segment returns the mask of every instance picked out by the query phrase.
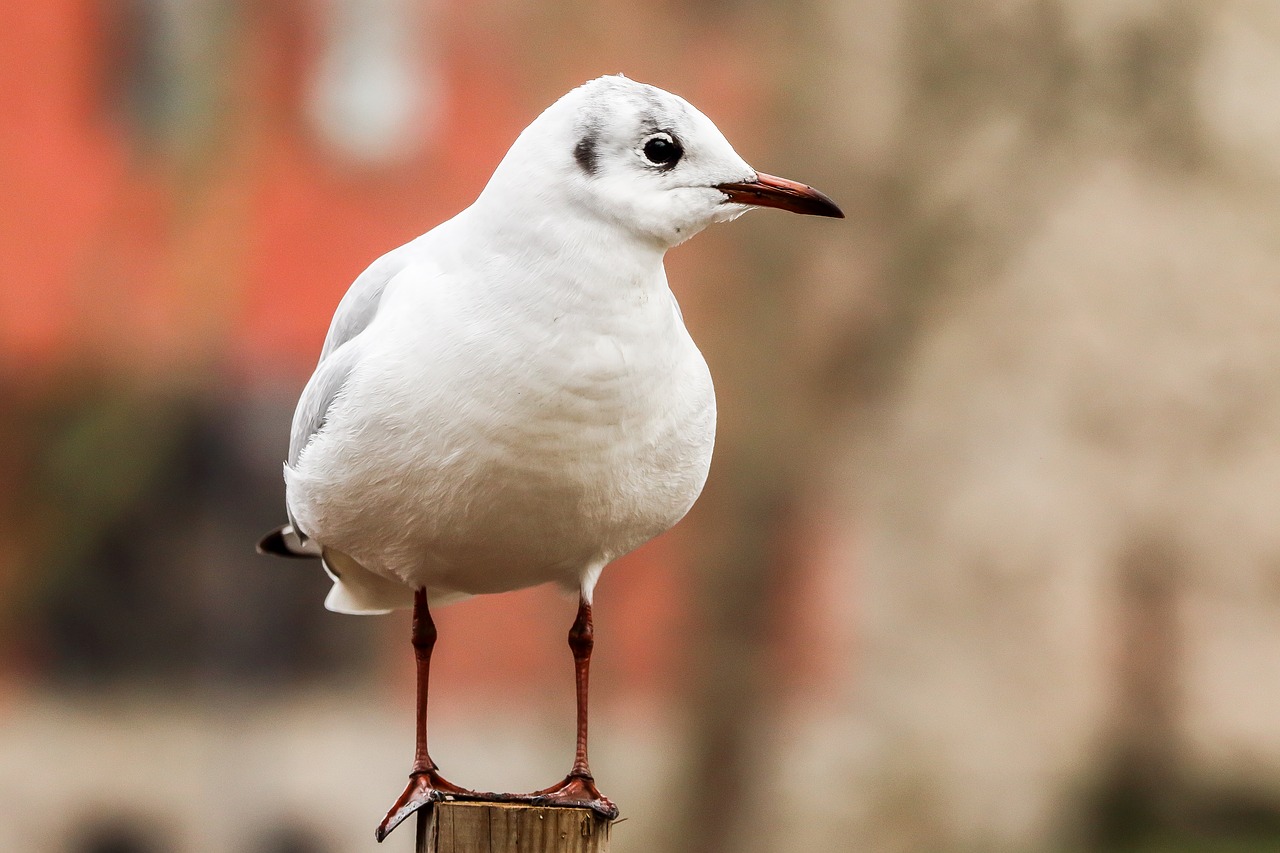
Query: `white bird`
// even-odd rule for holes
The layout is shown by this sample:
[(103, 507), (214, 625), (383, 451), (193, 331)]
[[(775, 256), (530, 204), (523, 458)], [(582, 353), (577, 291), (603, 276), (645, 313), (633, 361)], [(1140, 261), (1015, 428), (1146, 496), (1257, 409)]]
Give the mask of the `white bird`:
[[(316, 369), (297, 404), (285, 474), (289, 524), (268, 535), (258, 547), (265, 553), (320, 557), (334, 584), (324, 604), (336, 612), (365, 614), (412, 606), (418, 678), (417, 752), (408, 787), (377, 829), (379, 841), (413, 811), (440, 798), (502, 798), (547, 804), (587, 806), (610, 818), (617, 810), (594, 786), (587, 759), (587, 693), (593, 589), (605, 565), (672, 527), (691, 508), (707, 477), (715, 433), (715, 399), (708, 367), (687, 331), (663, 269), (664, 253), (713, 223), (730, 220), (756, 205), (837, 218), (843, 215), (830, 198), (807, 186), (756, 172), (741, 158), (709, 119), (679, 96), (617, 75), (593, 80), (561, 97), (520, 134), (475, 202), (450, 220), (378, 259), (358, 277), (337, 308)], [(427, 752), (425, 711), (430, 653), (436, 636), (429, 609), (471, 595), (520, 589), (551, 582), (578, 590), (581, 602), (569, 639), (577, 671), (578, 725), (575, 764), (563, 782), (530, 795), (480, 795), (443, 780)]]

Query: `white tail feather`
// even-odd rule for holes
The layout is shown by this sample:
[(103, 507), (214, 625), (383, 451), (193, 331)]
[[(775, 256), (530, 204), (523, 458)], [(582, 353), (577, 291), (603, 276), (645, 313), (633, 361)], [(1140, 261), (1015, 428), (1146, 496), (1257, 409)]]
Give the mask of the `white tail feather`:
[(325, 601), (325, 607), (334, 612), (355, 615), (379, 615), (389, 613), (392, 609), (408, 608), (413, 606), (413, 593), (409, 587), (373, 573), (342, 552), (326, 548), (323, 557), (325, 568), (335, 582)]

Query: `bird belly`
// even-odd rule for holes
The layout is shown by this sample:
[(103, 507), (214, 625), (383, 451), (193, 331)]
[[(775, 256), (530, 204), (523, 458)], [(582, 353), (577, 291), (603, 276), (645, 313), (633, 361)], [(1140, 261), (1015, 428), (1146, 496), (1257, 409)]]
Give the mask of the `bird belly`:
[(374, 572), (417, 587), (476, 594), (508, 591), (553, 581), (576, 587), (584, 573), (634, 549), (674, 525), (690, 508), (705, 482), (714, 436), (714, 397), (705, 364), (690, 341), (687, 349), (649, 364), (622, 357), (622, 367), (594, 352), (588, 370), (570, 369), (582, 353), (555, 353), (463, 388), (441, 388), (421, 399), (396, 399), (389, 389), (405, 385), (368, 376), (308, 448), (290, 479), (290, 506), (303, 529), (327, 546), (338, 548)]

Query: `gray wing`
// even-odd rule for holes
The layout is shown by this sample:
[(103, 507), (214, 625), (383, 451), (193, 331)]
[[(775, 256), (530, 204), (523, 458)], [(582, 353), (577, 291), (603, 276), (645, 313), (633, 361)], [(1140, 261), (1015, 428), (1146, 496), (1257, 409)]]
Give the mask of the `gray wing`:
[(291, 431), (288, 461), (290, 467), (295, 466), (302, 452), (314, 435), (324, 427), (331, 407), (353, 372), (358, 362), (361, 348), (358, 340), (353, 339), (344, 343), (322, 360), (302, 392), (294, 417)]
[[(295, 467), (302, 452), (316, 434), (324, 427), (333, 404), (349, 380), (357, 364), (360, 350), (358, 336), (371, 324), (377, 313), (389, 282), (408, 265), (409, 243), (380, 257), (355, 280), (337, 307), (325, 340), (316, 370), (303, 390), (292, 422), (287, 466)], [(309, 541), (286, 507), (289, 524), (272, 532), (258, 544), (261, 553), (286, 553), (292, 556), (320, 556), (320, 548)]]
[[(350, 378), (358, 362), (360, 343), (358, 339), (352, 339), (342, 345), (321, 362), (303, 390), (292, 423), (287, 464), (290, 468), (295, 467), (304, 448), (324, 426), (334, 402)], [(286, 513), (290, 524), (269, 534), (258, 544), (259, 553), (273, 553), (294, 556), (321, 556), (319, 549), (311, 544), (306, 534), (299, 526), (286, 504)]]
[(389, 282), (408, 265), (408, 244), (382, 256), (367, 268), (352, 284), (336, 309), (322, 349), (318, 365), (301, 396), (293, 420), (287, 464), (295, 466), (303, 449), (323, 426), (333, 403), (353, 371), (359, 350), (356, 339), (372, 322), (376, 315)]
[(408, 265), (408, 249), (413, 244), (406, 244), (382, 256), (367, 268), (352, 284), (336, 309), (320, 355), (321, 364), (342, 346), (368, 327), (376, 315), (388, 283)]

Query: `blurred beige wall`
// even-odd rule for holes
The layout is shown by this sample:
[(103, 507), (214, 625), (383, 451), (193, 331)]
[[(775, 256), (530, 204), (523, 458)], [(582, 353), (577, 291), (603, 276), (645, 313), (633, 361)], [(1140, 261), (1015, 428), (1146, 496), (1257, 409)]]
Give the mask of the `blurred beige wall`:
[[(843, 726), (816, 719), (797, 729), (788, 820), (773, 838), (779, 849), (829, 849), (838, 837), (857, 850), (1026, 850), (1089, 843), (1110, 797), (1133, 797), (1158, 820), (1195, 827), (1223, 801), (1280, 803), (1280, 357), (1280, 7), (1268, 3), (1054, 2), (905, 3), (869, 0), (828, 5), (830, 34), (842, 44), (818, 101), (854, 105), (825, 159), (852, 158), (872, 185), (884, 185), (884, 278), (862, 302), (884, 306), (890, 364), (832, 442), (848, 452), (830, 486), (831, 501), (858, 520), (862, 535), (844, 557), (861, 571)], [(846, 781), (814, 792), (805, 769), (826, 766)]]

